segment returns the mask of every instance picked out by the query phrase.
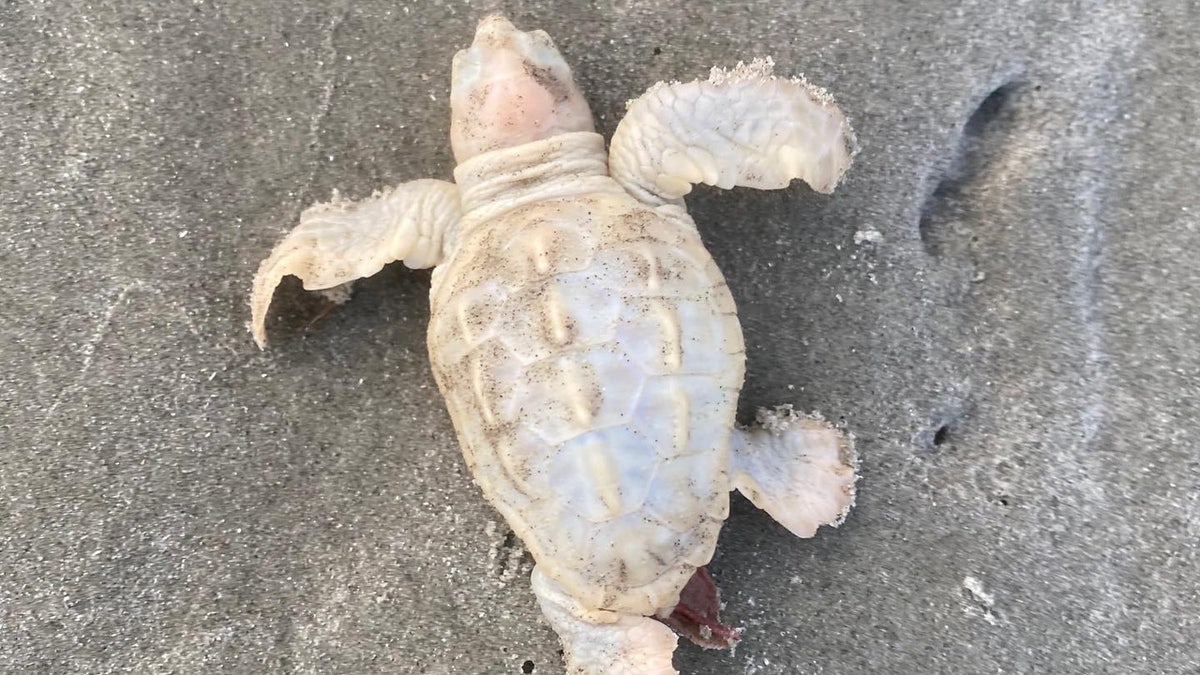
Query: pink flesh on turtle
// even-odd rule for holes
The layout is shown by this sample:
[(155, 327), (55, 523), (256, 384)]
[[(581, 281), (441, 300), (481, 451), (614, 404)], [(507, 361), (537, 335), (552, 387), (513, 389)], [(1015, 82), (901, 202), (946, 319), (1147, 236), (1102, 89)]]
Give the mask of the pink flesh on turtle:
[(699, 567), (681, 592), (679, 602), (669, 616), (658, 619), (697, 645), (706, 649), (729, 649), (735, 646), (741, 638), (742, 630), (725, 625), (719, 621), (720, 602), (718, 588), (706, 567)]

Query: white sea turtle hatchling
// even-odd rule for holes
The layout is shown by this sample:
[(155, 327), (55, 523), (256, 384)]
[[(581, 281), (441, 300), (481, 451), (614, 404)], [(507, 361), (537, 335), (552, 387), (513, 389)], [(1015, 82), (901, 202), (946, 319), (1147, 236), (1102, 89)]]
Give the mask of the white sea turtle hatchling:
[(308, 290), (336, 290), (399, 259), (412, 268), (433, 267), (428, 345), (430, 361), (469, 467), (485, 495), (525, 544), (536, 562), (531, 584), (544, 614), (562, 640), (570, 673), (673, 674), (674, 629), (706, 647), (729, 647), (740, 633), (719, 623), (715, 585), (706, 571), (735, 488), (798, 536), (810, 537), (821, 524), (838, 524), (853, 502), (855, 475), (851, 441), (825, 422), (781, 409), (760, 412), (757, 426), (736, 428), (735, 409), (744, 374), (744, 345), (733, 297), (681, 201), (694, 183), (776, 189), (800, 177), (819, 192), (830, 192), (851, 162), (853, 137), (846, 120), (825, 93), (801, 80), (772, 77), (769, 59), (713, 72), (705, 82), (657, 84), (629, 105), (607, 152), (567, 65), (544, 31), (521, 32), (500, 15), (481, 21), (472, 46), (454, 57), (451, 102), (455, 182), (414, 180), (355, 204), (339, 200), (310, 208), (257, 272), (252, 291), (252, 332), (260, 347), (265, 344), (265, 319), (274, 289), (285, 275), (297, 275)]

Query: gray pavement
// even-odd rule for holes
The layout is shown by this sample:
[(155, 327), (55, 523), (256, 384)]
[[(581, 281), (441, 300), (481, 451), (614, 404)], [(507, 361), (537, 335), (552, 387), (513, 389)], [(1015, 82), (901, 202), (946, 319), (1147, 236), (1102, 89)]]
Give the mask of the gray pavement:
[(306, 206), (338, 188), (352, 198), (413, 177), (450, 177), (447, 94), (450, 58), (486, 10), (503, 6), (519, 27), (547, 29), (572, 64), (607, 134), (629, 99), (659, 79), (700, 77), (711, 66), (763, 54), (829, 88), (855, 122), (864, 151), (838, 194), (697, 190), (688, 202), (740, 305), (750, 357), (742, 411), (785, 401), (841, 419), (857, 434), (864, 461), (858, 508), (843, 528), (798, 541), (737, 495), (712, 568), (747, 639), (732, 655), (681, 647), (675, 664), (686, 673), (1200, 673), (1197, 537), (1200, 533), (1200, 349), (1200, 198), (1197, 193), (1199, 10), (1194, 2), (747, 2), (298, 2), (76, 3), (19, 1), (0, 4), (0, 673), (561, 673), (557, 642), (528, 592), (528, 560), (468, 478), (423, 352), (429, 275), (394, 266), (360, 285), (354, 301), (310, 327), (322, 304), (288, 282), (277, 295), (271, 352), (259, 353), (246, 330), (248, 287), (255, 267)]

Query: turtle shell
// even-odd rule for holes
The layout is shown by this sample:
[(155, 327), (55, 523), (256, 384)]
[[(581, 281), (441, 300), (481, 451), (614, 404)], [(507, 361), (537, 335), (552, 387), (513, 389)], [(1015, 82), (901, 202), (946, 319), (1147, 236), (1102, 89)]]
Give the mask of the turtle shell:
[(683, 208), (648, 208), (621, 192), (534, 201), (462, 229), (450, 258), (434, 272), (429, 340), (431, 362), (469, 466), (485, 494), (531, 551), (540, 568), (588, 608), (647, 614), (670, 607), (695, 568), (710, 561), (728, 506), (729, 437), (744, 373), (744, 342), (730, 290)]

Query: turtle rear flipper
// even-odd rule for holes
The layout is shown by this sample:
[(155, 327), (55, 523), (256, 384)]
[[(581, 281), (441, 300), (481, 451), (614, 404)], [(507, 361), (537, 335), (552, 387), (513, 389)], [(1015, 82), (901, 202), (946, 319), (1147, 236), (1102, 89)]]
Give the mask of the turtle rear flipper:
[(275, 289), (285, 275), (293, 275), (301, 279), (305, 289), (315, 291), (329, 290), (377, 273), (385, 264), (400, 260), (413, 269), (432, 267), (442, 261), (445, 235), (460, 218), (459, 188), (449, 182), (426, 179), (408, 182), (359, 202), (338, 200), (310, 207), (302, 213), (299, 225), (284, 238), (261, 265), (254, 279), (251, 296), (251, 331), (259, 348), (266, 348), (265, 320)]
[(532, 587), (543, 613), (560, 639), (564, 649), (567, 671), (571, 675), (679, 675), (671, 662), (678, 638), (667, 626), (650, 617), (599, 610), (589, 610), (570, 597), (560, 586), (535, 567), (532, 576)]
[(857, 461), (852, 438), (818, 417), (796, 414), (788, 405), (772, 410), (760, 409), (756, 424), (751, 429), (736, 429), (731, 437), (731, 485), (798, 537), (812, 537), (821, 525), (839, 526), (854, 503)]
[(727, 189), (737, 186), (765, 189), (785, 188), (796, 178), (804, 179), (817, 192), (831, 192), (851, 163), (856, 147), (851, 126), (827, 93), (802, 79), (777, 78), (771, 75), (772, 60), (762, 58), (726, 71), (715, 67), (708, 80), (656, 85), (628, 105), (628, 111), (613, 135), (610, 153), (610, 175), (639, 200), (655, 205), (677, 200), (692, 190), (692, 184), (703, 183)]

